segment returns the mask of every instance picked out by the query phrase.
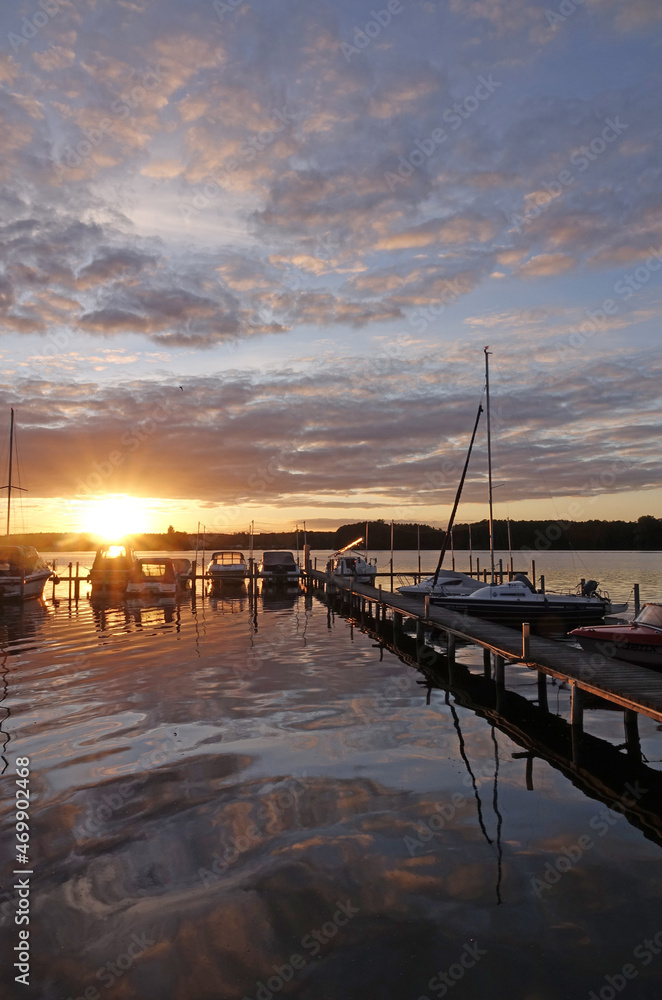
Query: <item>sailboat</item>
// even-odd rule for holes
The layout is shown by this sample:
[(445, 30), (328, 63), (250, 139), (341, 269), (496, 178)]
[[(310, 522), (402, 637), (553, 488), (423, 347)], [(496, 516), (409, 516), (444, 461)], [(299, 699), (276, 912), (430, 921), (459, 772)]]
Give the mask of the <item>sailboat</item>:
[[(25, 545), (12, 545), (0, 543), (0, 603), (10, 600), (23, 600), (42, 596), (45, 584), (53, 575), (51, 570), (34, 547)], [(7, 511), (6, 534), (8, 540), (10, 532), (11, 500), (12, 489), (23, 489), (12, 484), (12, 472), (14, 433), (14, 411), (12, 407), (10, 422), (10, 435), (8, 485), (2, 488), (7, 489)]]
[(487, 428), (490, 566), (492, 584), (483, 585), (465, 595), (436, 594), (433, 590), (430, 596), (430, 603), (456, 612), (509, 625), (518, 625), (527, 621), (533, 626), (542, 624), (562, 629), (565, 624), (582, 625), (596, 624), (613, 611), (609, 599), (598, 591), (598, 583), (591, 579), (583, 585), (580, 593), (537, 592), (526, 574), (517, 574), (514, 579), (504, 583), (496, 583), (493, 522), (493, 500), (489, 376), (489, 347), (485, 347), (485, 385)]

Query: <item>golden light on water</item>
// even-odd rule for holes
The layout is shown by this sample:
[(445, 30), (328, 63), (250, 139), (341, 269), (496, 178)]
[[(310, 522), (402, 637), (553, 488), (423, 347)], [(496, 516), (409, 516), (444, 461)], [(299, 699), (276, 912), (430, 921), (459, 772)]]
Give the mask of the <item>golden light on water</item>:
[(140, 533), (152, 530), (149, 501), (121, 494), (116, 494), (91, 498), (80, 502), (79, 521), (81, 531), (96, 535), (105, 540), (113, 540), (120, 539), (128, 535)]

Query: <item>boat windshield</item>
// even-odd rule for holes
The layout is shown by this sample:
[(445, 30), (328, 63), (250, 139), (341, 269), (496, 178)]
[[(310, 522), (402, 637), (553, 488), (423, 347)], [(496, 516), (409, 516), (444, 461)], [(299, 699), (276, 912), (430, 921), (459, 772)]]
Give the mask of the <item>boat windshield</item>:
[(296, 567), (296, 565), (293, 554), (288, 551), (277, 551), (273, 550), (264, 552), (262, 561), (265, 566), (284, 565), (291, 565)]
[(241, 565), (245, 563), (245, 559), (242, 553), (237, 551), (227, 551), (214, 553), (211, 560), (213, 564), (224, 566)]
[(650, 625), (658, 628), (662, 628), (662, 604), (646, 604), (635, 619), (637, 623)]

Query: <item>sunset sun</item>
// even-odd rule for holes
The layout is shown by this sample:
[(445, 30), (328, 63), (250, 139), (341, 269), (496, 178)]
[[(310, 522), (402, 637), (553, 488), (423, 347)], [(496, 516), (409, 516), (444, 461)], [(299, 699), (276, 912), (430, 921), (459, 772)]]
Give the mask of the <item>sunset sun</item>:
[(118, 539), (130, 534), (140, 533), (149, 530), (149, 514), (144, 500), (121, 494), (123, 495), (107, 495), (85, 501), (80, 513), (81, 530), (98, 536), (107, 541)]

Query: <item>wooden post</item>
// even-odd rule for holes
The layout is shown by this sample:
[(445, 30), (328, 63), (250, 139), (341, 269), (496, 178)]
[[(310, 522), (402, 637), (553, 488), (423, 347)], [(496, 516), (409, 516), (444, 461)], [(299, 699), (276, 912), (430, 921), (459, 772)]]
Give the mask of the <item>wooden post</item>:
[[(55, 579), (53, 579), (52, 588), (52, 599), (54, 602), (55, 598), (55, 592), (56, 586)], [(53, 569), (54, 575), (56, 569), (57, 561), (55, 558), (53, 561)]]
[(483, 573), (484, 581), (485, 585), (487, 583), (487, 579), (488, 573), (487, 569), (484, 569)]
[(480, 579), (480, 561), (479, 557), (476, 557), (476, 575), (477, 579)]
[(196, 602), (197, 588), (197, 558), (192, 561), (191, 577), (192, 585), (192, 608), (195, 609)]
[(530, 623), (522, 623), (522, 660), (527, 661), (530, 659)]
[(637, 583), (635, 583), (633, 588), (634, 594), (634, 602), (635, 618), (639, 615), (641, 607), (640, 602), (640, 585)]
[(500, 583), (503, 584), (504, 580), (503, 564), (503, 560), (499, 558), (499, 573)]
[(574, 681), (571, 681), (571, 725), (579, 731), (583, 729), (583, 713), (582, 690)]
[(639, 733), (638, 728), (638, 713), (632, 710), (625, 709), (624, 714), (624, 727), (625, 731), (626, 747), (628, 758), (641, 761), (641, 750)]
[(535, 591), (536, 585), (536, 567), (535, 560), (531, 559), (531, 567), (530, 571), (532, 584)]
[(503, 687), (505, 683), (505, 661), (503, 657), (497, 654), (495, 658), (495, 681), (498, 687)]
[(542, 594), (546, 593), (545, 592), (545, 577), (542, 573), (540, 576), (540, 580), (539, 591)]
[(546, 711), (548, 710), (547, 687), (546, 674), (542, 671), (538, 671), (537, 678), (538, 704), (540, 708)]
[(77, 560), (76, 565), (76, 572), (74, 588), (74, 598), (77, 603), (79, 601), (80, 593), (79, 565), (79, 563)]
[(68, 597), (69, 603), (71, 603), (72, 597), (72, 585), (73, 567), (73, 563), (69, 561), (68, 568), (69, 574), (68, 593)]
[(491, 652), (489, 648), (483, 648), (483, 673), (485, 678), (489, 680), (491, 677)]

